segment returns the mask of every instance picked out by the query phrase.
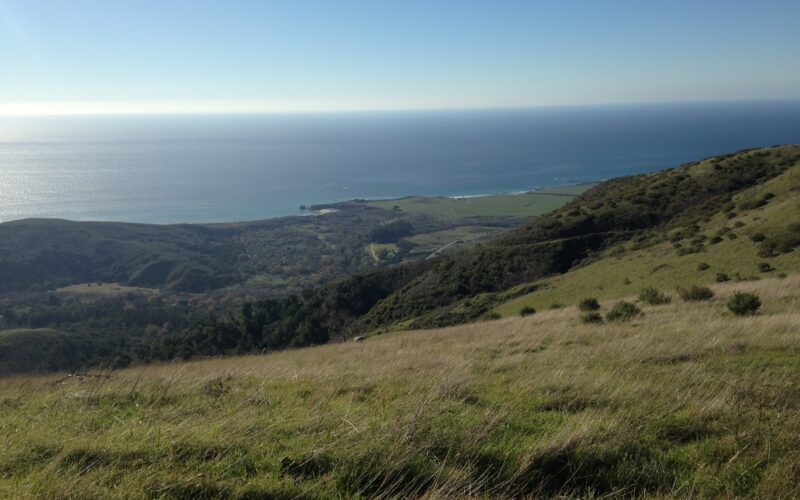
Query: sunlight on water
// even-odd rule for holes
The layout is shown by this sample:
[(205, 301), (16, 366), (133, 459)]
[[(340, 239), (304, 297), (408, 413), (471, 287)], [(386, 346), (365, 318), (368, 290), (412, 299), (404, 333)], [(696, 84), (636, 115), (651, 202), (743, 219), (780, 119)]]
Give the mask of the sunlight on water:
[(0, 221), (29, 217), (50, 217), (170, 223), (253, 219), (298, 213), (298, 206), (361, 197), (395, 197), (407, 195), (466, 195), (527, 190), (536, 186), (595, 180), (658, 169), (714, 154), (744, 148), (800, 141), (800, 102), (779, 102), (571, 108), (506, 111), (435, 112), (296, 115), (228, 115), (93, 117), (36, 117), (0, 119)]

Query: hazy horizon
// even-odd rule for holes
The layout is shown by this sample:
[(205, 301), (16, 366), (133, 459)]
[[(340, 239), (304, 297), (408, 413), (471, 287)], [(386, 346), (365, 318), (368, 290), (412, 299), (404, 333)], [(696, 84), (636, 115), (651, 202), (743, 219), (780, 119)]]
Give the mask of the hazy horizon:
[(0, 0), (0, 115), (372, 111), (521, 108), (559, 106), (800, 99), (800, 65), (790, 62), (800, 60), (800, 5), (788, 0), (775, 1), (767, 8), (755, 1), (721, 2), (660, 1), (636, 3), (578, 1), (569, 3), (509, 2), (502, 5), (476, 1), (452, 3), (357, 1), (339, 5), (317, 0), (266, 3), (246, 0), (181, 2), (73, 0)]

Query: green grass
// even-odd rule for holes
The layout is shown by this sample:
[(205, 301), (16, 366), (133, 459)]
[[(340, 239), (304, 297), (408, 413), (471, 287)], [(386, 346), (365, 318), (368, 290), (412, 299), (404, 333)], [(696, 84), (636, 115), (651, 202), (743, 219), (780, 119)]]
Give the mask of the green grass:
[[(770, 192), (776, 195), (766, 206), (754, 210), (738, 211), (736, 216), (730, 219), (723, 213), (715, 215), (706, 223), (701, 224), (701, 233), (707, 237), (702, 251), (680, 256), (671, 242), (665, 242), (637, 250), (631, 242), (610, 250), (601, 258), (563, 274), (535, 282), (542, 287), (532, 293), (515, 298), (498, 306), (495, 311), (504, 316), (514, 316), (521, 307), (530, 306), (542, 309), (556, 303), (565, 305), (576, 304), (581, 297), (616, 298), (636, 295), (642, 288), (651, 286), (663, 291), (672, 292), (678, 287), (690, 284), (706, 284), (715, 282), (718, 273), (725, 273), (732, 279), (758, 279), (764, 275), (759, 269), (759, 264), (767, 260), (774, 269), (773, 274), (800, 272), (800, 252), (796, 251), (765, 259), (758, 255), (759, 246), (748, 237), (758, 231), (770, 235), (784, 231), (788, 224), (800, 221), (800, 200), (796, 193), (800, 186), (800, 168), (795, 167), (779, 177), (735, 197), (734, 204)], [(709, 240), (725, 226), (738, 236), (732, 240), (724, 236), (719, 243), (711, 244)], [(697, 267), (703, 262), (710, 266), (701, 272)], [(681, 245), (688, 246), (688, 240), (683, 240)]]
[(457, 219), (466, 217), (485, 216), (507, 216), (530, 217), (542, 214), (558, 208), (562, 206), (576, 196), (591, 187), (591, 185), (580, 185), (526, 194), (502, 194), (486, 196), (462, 198), (434, 197), (420, 197), (416, 196), (397, 199), (369, 201), (367, 204), (388, 210), (398, 207), (401, 211), (425, 214), (443, 219)]
[[(716, 298), (708, 302), (644, 307), (645, 315), (625, 324), (582, 325), (575, 309), (543, 311), (531, 316), (438, 330), (410, 332), (275, 354), (148, 366), (68, 377), (61, 375), (0, 378), (0, 496), (15, 498), (314, 498), (402, 496), (505, 498), (567, 496), (792, 497), (800, 494), (794, 475), (800, 463), (800, 394), (795, 386), (800, 359), (800, 275), (787, 278), (715, 285)], [(724, 302), (737, 290), (757, 292), (767, 306), (760, 315), (740, 319), (725, 311)]]

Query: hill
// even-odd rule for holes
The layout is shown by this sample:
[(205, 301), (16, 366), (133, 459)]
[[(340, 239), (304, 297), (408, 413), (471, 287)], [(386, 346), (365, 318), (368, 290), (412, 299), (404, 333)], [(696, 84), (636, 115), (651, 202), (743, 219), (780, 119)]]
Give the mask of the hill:
[[(574, 307), (465, 326), (384, 335), (366, 340), (263, 355), (145, 366), (116, 371), (0, 379), (0, 497), (301, 498), (424, 496), (435, 498), (472, 496), (500, 498), (584, 496), (727, 497), (792, 497), (800, 495), (796, 476), (800, 461), (800, 398), (797, 375), (800, 364), (800, 275), (714, 285), (710, 301), (642, 307), (645, 315), (624, 323), (582, 324)], [(724, 308), (734, 291), (756, 292), (764, 303), (760, 315), (736, 317)], [(608, 312), (612, 302), (603, 302), (601, 312)]]
[[(800, 245), (797, 215), (798, 170), (800, 166), (800, 146), (776, 146), (714, 157), (657, 173), (614, 179), (595, 186), (576, 199), (490, 241), (453, 254), (350, 277), (281, 302), (269, 300), (248, 305), (247, 313), (237, 320), (203, 323), (165, 340), (151, 352), (160, 359), (229, 352), (301, 346), (398, 329), (445, 326), (514, 313), (560, 289), (553, 285), (576, 276), (581, 294), (570, 295), (571, 302), (611, 287), (604, 297), (634, 292), (632, 277), (616, 280), (602, 272), (584, 284), (578, 270), (603, 268), (625, 273), (627, 258), (638, 262), (633, 252), (644, 249), (654, 255), (648, 270), (668, 269), (675, 257), (725, 255), (726, 269), (732, 279), (751, 277), (755, 270), (751, 261), (753, 251), (790, 271), (798, 268), (795, 248)], [(752, 228), (772, 228), (763, 240), (721, 245), (738, 237), (735, 231), (719, 222), (738, 218), (737, 230), (749, 220)], [(711, 273), (699, 274), (697, 282), (709, 282)], [(677, 273), (669, 286), (683, 280), (686, 274)], [(663, 256), (664, 244), (674, 245)], [(658, 283), (657, 276), (641, 284)], [(776, 267), (765, 261), (765, 270)], [(576, 289), (563, 288), (568, 295)], [(560, 305), (552, 300), (547, 307)], [(692, 257), (681, 261), (692, 264)]]
[[(540, 280), (607, 257), (610, 251), (650, 247), (669, 241), (685, 245), (680, 253), (686, 255), (707, 250), (711, 242), (700, 238), (701, 228), (725, 218), (741, 217), (770, 203), (774, 195), (769, 189), (784, 189), (780, 213), (776, 212), (775, 230), (765, 244), (776, 250), (764, 253), (768, 258), (791, 251), (800, 244), (800, 232), (788, 226), (800, 222), (792, 209), (797, 206), (798, 194), (797, 171), (800, 160), (800, 146), (781, 146), (770, 148), (744, 151), (710, 158), (657, 173), (613, 179), (593, 187), (573, 201), (487, 243), (436, 261), (384, 297), (355, 324), (363, 331), (389, 328), (393, 325), (424, 327), (461, 323), (489, 314), (498, 301), (506, 301), (529, 290), (518, 288), (500, 297), (494, 295), (524, 284), (534, 289), (542, 288)], [(730, 238), (735, 232), (729, 229), (722, 237)], [(727, 272), (734, 273), (740, 269), (728, 268)], [(741, 272), (749, 276), (751, 267)], [(781, 180), (769, 183), (784, 174)]]
[[(585, 297), (612, 298), (636, 293), (645, 286), (664, 288), (800, 271), (799, 246), (800, 145), (742, 151), (710, 158), (657, 173), (614, 179), (592, 187), (561, 207), (483, 243), (474, 241), (463, 251), (433, 252), (425, 259), (406, 253), (410, 261), (355, 274), (296, 293), (228, 303), (236, 286), (214, 295), (175, 296), (170, 294), (149, 295), (127, 288), (116, 295), (99, 294), (88, 302), (74, 292), (0, 300), (2, 328), (53, 328), (95, 337), (92, 356), (73, 356), (83, 367), (100, 362), (114, 366), (179, 358), (267, 351), (306, 346), (395, 330), (438, 327), (573, 304)], [(408, 245), (410, 240), (465, 229), (464, 222), (411, 211), (417, 200), (404, 209), (370, 207), (369, 202), (356, 201), (325, 208), (340, 210), (334, 214), (291, 222), (309, 236), (339, 213), (353, 231), (343, 231), (373, 269), (375, 253)], [(237, 229), (237, 225), (214, 227), (209, 231), (245, 231), (266, 223), (253, 223)], [(359, 226), (367, 216), (379, 219), (379, 224)], [(185, 232), (210, 230), (191, 226), (177, 228)], [(269, 253), (259, 246), (253, 238), (253, 252)], [(52, 361), (41, 360), (36, 366), (52, 365)]]
[[(100, 283), (197, 293), (225, 289), (226, 295), (256, 293), (274, 295), (299, 291), (345, 275), (385, 265), (424, 258), (446, 246), (451, 250), (462, 248), (524, 222), (525, 218), (538, 215), (564, 204), (586, 188), (564, 188), (567, 193), (542, 192), (535, 195), (499, 195), (482, 198), (479, 206), (457, 216), (439, 217), (425, 210), (380, 208), (393, 200), (378, 202), (352, 201), (326, 205), (325, 210), (311, 216), (289, 217), (239, 223), (158, 225), (111, 222), (81, 222), (51, 219), (24, 219), (0, 224), (0, 292), (46, 291), (70, 286)], [(451, 199), (417, 198), (435, 203), (461, 203)]]

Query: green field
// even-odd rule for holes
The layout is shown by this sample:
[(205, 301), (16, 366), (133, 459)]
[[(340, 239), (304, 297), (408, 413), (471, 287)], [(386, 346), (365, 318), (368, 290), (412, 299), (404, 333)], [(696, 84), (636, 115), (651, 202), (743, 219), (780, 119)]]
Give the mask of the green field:
[(389, 210), (398, 207), (401, 211), (425, 214), (444, 219), (455, 219), (467, 217), (486, 216), (505, 216), (528, 217), (539, 215), (561, 207), (573, 197), (579, 195), (592, 185), (581, 185), (523, 194), (503, 194), (460, 198), (438, 197), (420, 197), (416, 196), (397, 199), (368, 201), (369, 205)]

